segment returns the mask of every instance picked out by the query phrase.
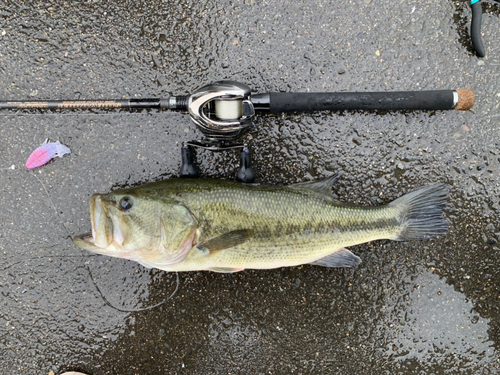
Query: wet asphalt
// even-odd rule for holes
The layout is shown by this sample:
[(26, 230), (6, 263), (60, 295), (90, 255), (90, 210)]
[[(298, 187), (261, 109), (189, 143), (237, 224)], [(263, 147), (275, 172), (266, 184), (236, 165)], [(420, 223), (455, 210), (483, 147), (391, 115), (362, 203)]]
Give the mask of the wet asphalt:
[[(443, 182), (452, 186), (447, 217), (451, 225), (447, 236), (420, 242), (400, 243), (380, 241), (351, 248), (364, 262), (355, 269), (329, 269), (311, 266), (223, 274), (192, 272), (179, 274), (178, 292), (176, 275), (143, 267), (133, 262), (89, 254), (73, 246), (70, 237), (90, 230), (88, 202), (91, 194), (178, 176), (181, 143), (202, 136), (185, 114), (154, 110), (120, 111), (0, 112), (0, 362), (4, 374), (57, 374), (74, 369), (91, 374), (496, 374), (500, 373), (500, 201), (500, 111), (500, 6), (483, 5), (483, 39), (488, 55), (479, 60), (472, 51), (468, 34), (472, 12), (465, 1), (286, 1), (52, 1), (4, 0), (0, 5), (0, 99), (92, 99), (160, 97), (190, 93), (200, 86), (223, 78), (247, 83), (254, 92), (283, 91), (397, 91), (472, 88), (478, 99), (471, 111), (341, 112), (258, 116), (245, 139), (250, 141), (258, 183), (283, 184), (322, 178), (341, 171), (345, 176), (333, 189), (341, 201), (366, 205), (383, 204), (428, 183)], [(238, 151), (218, 153), (196, 151), (196, 160), (204, 177), (233, 179), (238, 166)], [(25, 159), (47, 138), (68, 145), (73, 152), (31, 172), (24, 167)]]

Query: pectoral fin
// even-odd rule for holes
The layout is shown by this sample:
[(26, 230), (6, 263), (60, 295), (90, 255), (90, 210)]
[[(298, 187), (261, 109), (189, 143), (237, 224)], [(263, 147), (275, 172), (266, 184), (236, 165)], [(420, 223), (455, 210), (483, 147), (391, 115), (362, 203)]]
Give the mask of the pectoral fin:
[[(197, 246), (200, 251), (204, 252), (208, 255), (218, 251), (234, 247), (243, 243), (253, 236), (253, 230), (249, 229), (238, 230), (232, 231), (211, 239)], [(216, 272), (222, 272), (221, 270)]]
[(361, 259), (348, 250), (343, 248), (338, 251), (308, 264), (329, 267), (351, 267), (359, 265), (361, 263)]

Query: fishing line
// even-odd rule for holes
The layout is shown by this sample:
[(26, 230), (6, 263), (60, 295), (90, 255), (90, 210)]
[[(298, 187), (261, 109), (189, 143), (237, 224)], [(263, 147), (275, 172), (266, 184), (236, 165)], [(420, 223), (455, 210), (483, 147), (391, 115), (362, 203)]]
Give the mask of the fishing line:
[(95, 256), (93, 255), (57, 255), (53, 256), (47, 255), (48, 256), (44, 256), (32, 257), (26, 260), (22, 260), (17, 262), (15, 262), (1, 269), (0, 271), (4, 271), (18, 264), (22, 263), (26, 263), (32, 260), (39, 259), (44, 259), (48, 258), (49, 262), (51, 259), (60, 258), (91, 258)]
[(136, 310), (121, 309), (116, 307), (111, 304), (103, 294), (93, 278), (92, 273), (89, 268), (85, 267), (79, 267), (87, 270), (92, 281), (96, 289), (105, 303), (110, 307), (118, 311), (123, 312), (140, 312), (144, 311), (151, 310), (162, 305), (172, 298), (176, 293), (178, 290), (179, 284), (180, 284), (178, 271), (177, 273), (176, 271), (176, 287), (173, 293), (167, 298), (163, 300), (163, 301), (152, 306)]
[[(58, 218), (61, 219), (60, 215), (56, 208), (54, 203), (49, 193), (42, 182), (41, 181), (36, 175), (35, 173), (31, 174), (35, 177), (42, 186), (46, 193)], [(68, 238), (72, 238), (70, 239), (73, 240), (73, 238), (70, 232), (66, 226), (64, 224), (62, 220), (61, 221), (61, 223), (66, 231), (68, 235), (67, 239)]]
[[(87, 267), (82, 266), (78, 266), (73, 270), (81, 269), (85, 269), (89, 274), (91, 280), (100, 296), (105, 303), (110, 307), (118, 311), (123, 312), (139, 312), (144, 311), (151, 310), (162, 305), (174, 297), (178, 290), (180, 284), (180, 280), (178, 272), (176, 272), (176, 286), (174, 290), (169, 297), (158, 303), (154, 305), (136, 310), (131, 310), (121, 309), (114, 306), (108, 300), (101, 291), (93, 277), (91, 270)], [(41, 256), (21, 261), (15, 262), (1, 269), (1, 271), (4, 271), (15, 266), (19, 264), (28, 262), (35, 259), (40, 259), (49, 258), (48, 260), (59, 258), (91, 258), (95, 255), (84, 256), (86, 255), (75, 255), (73, 256), (69, 255), (67, 256)]]

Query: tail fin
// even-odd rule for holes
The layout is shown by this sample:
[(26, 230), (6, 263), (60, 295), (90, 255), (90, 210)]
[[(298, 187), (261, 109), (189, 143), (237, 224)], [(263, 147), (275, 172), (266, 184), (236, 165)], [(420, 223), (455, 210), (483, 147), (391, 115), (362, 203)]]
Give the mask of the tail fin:
[(402, 229), (398, 235), (393, 240), (401, 241), (418, 240), (424, 239), (435, 236), (445, 234), (448, 229), (448, 222), (442, 215), (443, 211), (446, 206), (449, 194), (449, 186), (442, 184), (435, 184), (423, 188), (405, 195), (390, 203), (389, 206), (397, 208), (401, 211)]

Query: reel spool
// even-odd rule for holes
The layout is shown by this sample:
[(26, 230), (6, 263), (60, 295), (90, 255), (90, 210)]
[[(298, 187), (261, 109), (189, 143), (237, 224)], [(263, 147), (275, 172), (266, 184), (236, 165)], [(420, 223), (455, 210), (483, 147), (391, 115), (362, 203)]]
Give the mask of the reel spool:
[(230, 140), (239, 136), (241, 132), (251, 126), (251, 122), (252, 118), (255, 114), (254, 106), (250, 99), (251, 90), (247, 85), (233, 81), (218, 81), (202, 87), (188, 97), (187, 109), (193, 122), (201, 130), (203, 134), (210, 138), (222, 140)]
[(190, 118), (206, 137), (205, 139), (184, 143), (181, 152), (182, 159), (180, 177), (189, 178), (195, 178), (199, 176), (199, 172), (193, 160), (192, 148), (196, 147), (212, 151), (222, 151), (241, 147), (240, 158), (240, 166), (236, 174), (237, 181), (251, 183), (255, 181), (255, 174), (251, 166), (251, 153), (247, 144), (230, 143), (239, 136), (241, 132), (250, 127), (252, 118), (255, 114), (254, 106), (250, 99), (251, 89), (246, 85), (233, 81), (218, 81), (202, 87), (187, 98), (187, 107)]

